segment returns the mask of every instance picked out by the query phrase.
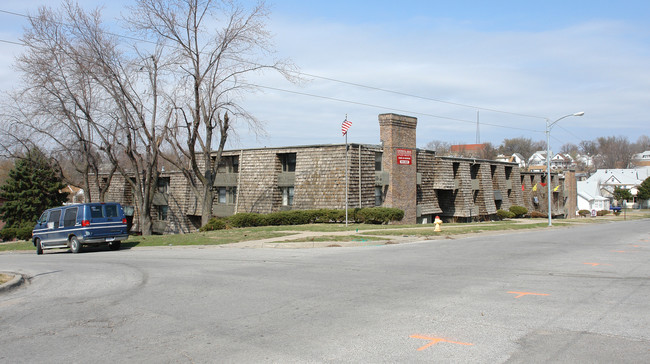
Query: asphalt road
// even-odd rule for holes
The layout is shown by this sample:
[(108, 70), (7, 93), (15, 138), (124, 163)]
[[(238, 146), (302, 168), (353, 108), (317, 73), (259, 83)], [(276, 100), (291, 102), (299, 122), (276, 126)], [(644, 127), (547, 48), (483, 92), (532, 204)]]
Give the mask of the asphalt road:
[(137, 248), (115, 252), (106, 250), (76, 254), (48, 251), (44, 254), (0, 254), (0, 270), (20, 272), (32, 278), (18, 289), (0, 294), (0, 363), (160, 363), (361, 362), (516, 363), (650, 363), (650, 220), (641, 220), (414, 243), (353, 248), (285, 249), (241, 249), (224, 247), (186, 248)]

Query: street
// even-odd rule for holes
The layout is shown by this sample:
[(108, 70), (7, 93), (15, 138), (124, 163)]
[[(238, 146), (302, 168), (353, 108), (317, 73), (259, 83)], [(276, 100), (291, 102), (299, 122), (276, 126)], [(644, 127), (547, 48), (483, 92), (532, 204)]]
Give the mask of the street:
[(650, 362), (650, 219), (462, 237), (415, 243), (345, 248), (287, 249), (244, 249), (225, 246), (136, 248), (118, 251), (94, 250), (78, 254), (51, 250), (42, 255), (22, 253), (0, 253), (0, 271), (20, 272), (30, 278), (20, 288), (0, 294), (0, 363), (158, 363), (361, 362), (543, 363), (553, 362), (630, 363)]

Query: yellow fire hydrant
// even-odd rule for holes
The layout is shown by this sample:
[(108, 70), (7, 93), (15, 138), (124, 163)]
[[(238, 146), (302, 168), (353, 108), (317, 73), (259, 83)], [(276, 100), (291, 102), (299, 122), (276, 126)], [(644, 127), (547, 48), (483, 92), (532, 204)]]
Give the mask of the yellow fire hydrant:
[(441, 232), (441, 228), (442, 220), (438, 217), (440, 216), (436, 216), (434, 222), (435, 225), (434, 232)]

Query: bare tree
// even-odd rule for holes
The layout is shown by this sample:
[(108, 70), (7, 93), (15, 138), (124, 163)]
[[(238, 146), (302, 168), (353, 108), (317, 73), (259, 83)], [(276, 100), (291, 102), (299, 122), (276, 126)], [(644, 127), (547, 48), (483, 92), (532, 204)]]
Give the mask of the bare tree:
[(448, 154), (450, 150), (451, 146), (451, 143), (443, 141), (437, 140), (432, 140), (426, 144), (425, 148), (430, 150), (434, 150), (438, 156), (443, 156)]
[[(73, 29), (64, 22), (69, 19), (64, 13), (73, 11), (74, 7), (70, 2), (64, 4), (65, 12), (59, 12), (46, 8), (41, 8), (37, 17), (29, 17), (29, 26), (22, 37), (26, 51), (17, 58), (16, 67), (22, 74), (22, 88), (13, 95), (13, 106), (16, 123), (29, 132), (32, 140), (48, 141), (53, 153), (73, 161), (74, 172), (82, 177), (82, 182), (87, 201), (91, 201), (90, 188), (90, 179), (94, 178), (100, 189), (100, 201), (104, 201), (105, 194), (109, 184), (99, 185), (99, 169), (102, 159), (95, 143), (97, 132), (97, 120), (100, 104), (101, 92), (86, 70), (87, 66), (79, 55), (84, 46), (75, 35)], [(115, 172), (115, 167), (108, 174)]]
[(638, 137), (637, 141), (634, 145), (634, 151), (637, 153), (641, 153), (650, 150), (650, 138), (646, 135), (642, 135)]
[(565, 154), (570, 154), (574, 159), (577, 155), (579, 148), (576, 144), (571, 143), (567, 143), (561, 146), (560, 153)]
[(599, 168), (627, 168), (631, 161), (633, 153), (631, 145), (627, 137), (621, 136), (618, 137), (612, 136), (610, 137), (601, 137), (597, 138), (598, 147), (599, 153), (602, 157), (603, 165)]
[(165, 95), (173, 104), (173, 123), (167, 136), (167, 142), (178, 152), (169, 159), (186, 177), (201, 206), (202, 224), (206, 224), (211, 217), (215, 197), (214, 182), (222, 152), (229, 137), (233, 135), (237, 121), (246, 123), (251, 131), (257, 133), (263, 130), (259, 121), (239, 104), (241, 95), (255, 89), (246, 80), (246, 76), (266, 70), (275, 70), (290, 80), (291, 65), (283, 61), (265, 62), (264, 57), (271, 55), (270, 36), (264, 25), (269, 12), (262, 1), (247, 9), (233, 1), (219, 0), (137, 0), (128, 20), (132, 28), (160, 43), (167, 43), (170, 56), (176, 63), (173, 71), (178, 88)]
[[(112, 165), (107, 177), (109, 181), (113, 173), (119, 173), (130, 185), (138, 213), (140, 229), (145, 236), (152, 232), (151, 206), (158, 176), (159, 153), (172, 113), (171, 108), (160, 95), (160, 75), (163, 48), (158, 46), (147, 52), (127, 46), (120, 38), (107, 31), (102, 24), (100, 11), (86, 12), (73, 2), (67, 0), (58, 12), (42, 7), (37, 17), (32, 17), (24, 38), (28, 50), (18, 63), (29, 85), (16, 104), (30, 106), (31, 114), (25, 114), (21, 125), (37, 132), (47, 141), (56, 145), (72, 158), (80, 158), (79, 169), (85, 175), (94, 175), (102, 197), (108, 185), (99, 180), (101, 161), (106, 160)], [(86, 189), (90, 184), (86, 176)]]
[(499, 153), (506, 155), (511, 155), (515, 153), (520, 153), (527, 161), (536, 151), (545, 150), (546, 148), (546, 143), (543, 141), (539, 141), (535, 142), (530, 138), (520, 137), (516, 137), (518, 138), (504, 139), (499, 149)]

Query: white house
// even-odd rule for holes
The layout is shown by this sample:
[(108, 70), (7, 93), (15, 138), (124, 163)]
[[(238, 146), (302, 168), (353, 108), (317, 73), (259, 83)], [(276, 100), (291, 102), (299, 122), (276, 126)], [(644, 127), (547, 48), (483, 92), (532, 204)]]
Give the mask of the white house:
[(632, 162), (635, 166), (639, 167), (644, 166), (650, 166), (650, 151), (646, 151), (644, 152), (633, 155)]
[[(531, 155), (531, 156), (528, 160), (528, 171), (535, 172), (546, 171), (546, 155), (547, 155), (546, 151), (537, 151)], [(552, 151), (551, 154), (552, 156)]]
[(518, 153), (514, 153), (510, 156), (506, 156), (502, 154), (499, 154), (495, 159), (496, 161), (509, 162), (513, 162), (518, 164), (520, 168), (520, 169), (524, 170), (526, 166), (526, 161), (522, 155)]
[(568, 154), (558, 153), (552, 157), (550, 162), (552, 171), (560, 171), (567, 170), (575, 165), (574, 159)]
[[(633, 201), (628, 201), (628, 206), (632, 205), (636, 206), (639, 202), (636, 197), (638, 191), (638, 187), (646, 178), (650, 177), (650, 168), (629, 169), (599, 169), (586, 180), (577, 182), (578, 196), (578, 209), (597, 210), (604, 209), (608, 209), (611, 199), (613, 199), (613, 191), (617, 187), (629, 190), (634, 197)], [(607, 203), (603, 202), (607, 199)]]

